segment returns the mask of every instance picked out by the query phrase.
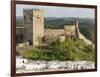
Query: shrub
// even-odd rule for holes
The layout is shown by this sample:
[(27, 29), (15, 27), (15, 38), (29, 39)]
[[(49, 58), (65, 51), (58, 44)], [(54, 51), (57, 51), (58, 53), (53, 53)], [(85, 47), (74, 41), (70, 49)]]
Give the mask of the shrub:
[(95, 60), (94, 49), (96, 48), (92, 47), (94, 46), (88, 45), (82, 40), (76, 39), (77, 40), (71, 39), (66, 39), (66, 41), (60, 43), (59, 40), (53, 42), (49, 44), (46, 48), (47, 49), (42, 48), (44, 49), (40, 48), (42, 49), (36, 48), (26, 50), (21, 53), (22, 56), (28, 59), (37, 60), (47, 60), (45, 61), (58, 60), (65, 61), (69, 60), (76, 61), (80, 60), (80, 61), (84, 60), (93, 61)]

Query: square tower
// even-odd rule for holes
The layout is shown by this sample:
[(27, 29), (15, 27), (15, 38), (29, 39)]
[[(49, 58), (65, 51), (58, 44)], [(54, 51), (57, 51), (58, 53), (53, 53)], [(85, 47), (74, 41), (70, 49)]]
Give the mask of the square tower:
[(74, 37), (75, 38), (79, 38), (79, 32), (78, 21), (70, 21), (70, 24), (65, 25), (64, 27), (65, 31), (65, 35), (68, 36)]
[(32, 10), (34, 9), (24, 9), (23, 11), (24, 15), (23, 13), (24, 17), (24, 38), (25, 42), (29, 42), (31, 45), (36, 46), (40, 45), (40, 42), (44, 36), (44, 21), (43, 10), (37, 9)]

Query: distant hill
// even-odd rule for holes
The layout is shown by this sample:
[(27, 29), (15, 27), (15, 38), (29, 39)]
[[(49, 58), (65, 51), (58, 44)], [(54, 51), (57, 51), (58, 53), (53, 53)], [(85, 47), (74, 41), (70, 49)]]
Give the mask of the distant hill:
[[(95, 33), (94, 28), (94, 20), (90, 18), (81, 18), (67, 17), (58, 17), (60, 18), (54, 17), (45, 17), (44, 20), (44, 24), (45, 28), (55, 29), (53, 28), (59, 29), (63, 29), (65, 24), (70, 24), (69, 20), (70, 21), (78, 21), (79, 23), (79, 29), (82, 34), (88, 39), (89, 39), (94, 42), (95, 42), (95, 38), (94, 31)], [(16, 26), (24, 26), (23, 23), (23, 17), (17, 16), (16, 19)]]
[(95, 42), (95, 37), (93, 37), (94, 35), (94, 20), (89, 18), (79, 18), (67, 17), (59, 18), (47, 17), (47, 19), (46, 17), (44, 22), (45, 24), (45, 28), (49, 28), (53, 29), (54, 28), (59, 28), (57, 29), (62, 28), (63, 29), (65, 24), (70, 24), (70, 21), (78, 21), (79, 23), (79, 29), (82, 34), (88, 39), (89, 39), (94, 42)]

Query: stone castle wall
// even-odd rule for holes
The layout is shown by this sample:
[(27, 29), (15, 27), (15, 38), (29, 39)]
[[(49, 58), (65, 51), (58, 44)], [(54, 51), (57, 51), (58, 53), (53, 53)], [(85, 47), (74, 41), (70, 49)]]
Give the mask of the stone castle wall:
[(44, 29), (44, 32), (45, 36), (52, 36), (50, 37), (57, 36), (64, 35), (65, 34), (65, 30), (63, 29)]
[(84, 41), (85, 42), (90, 45), (94, 45), (93, 42), (88, 39), (81, 33), (79, 33), (79, 39), (83, 39)]
[(71, 35), (76, 36), (76, 29), (75, 25), (66, 25), (65, 24), (64, 29), (44, 29), (44, 32), (45, 36), (52, 36), (50, 37), (57, 36), (62, 36), (60, 35), (66, 36), (70, 36)]
[(24, 35), (23, 37), (24, 31), (24, 27), (16, 27), (16, 44), (24, 42)]

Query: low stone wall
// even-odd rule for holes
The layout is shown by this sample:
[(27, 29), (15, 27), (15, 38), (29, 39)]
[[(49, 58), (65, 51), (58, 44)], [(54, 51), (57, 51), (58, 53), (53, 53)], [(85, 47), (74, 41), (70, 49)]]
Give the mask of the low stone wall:
[[(52, 71), (57, 71), (61, 70), (59, 71), (64, 70), (74, 70), (89, 69), (94, 69), (95, 67), (95, 63), (91, 61), (37, 61), (22, 59), (19, 60), (23, 62), (22, 63), (20, 62), (18, 63), (19, 58), (18, 60), (18, 58), (16, 59), (17, 63), (16, 62), (17, 66), (16, 64), (17, 71), (15, 72), (19, 73), (28, 72), (37, 72)], [(24, 64), (23, 61), (23, 60), (25, 60)]]
[(94, 45), (92, 41), (89, 40), (83, 35), (79, 32), (79, 39), (83, 39), (84, 41), (85, 42), (90, 45)]
[(22, 47), (29, 46), (29, 42), (24, 42), (26, 43), (20, 43), (16, 46), (18, 47)]

